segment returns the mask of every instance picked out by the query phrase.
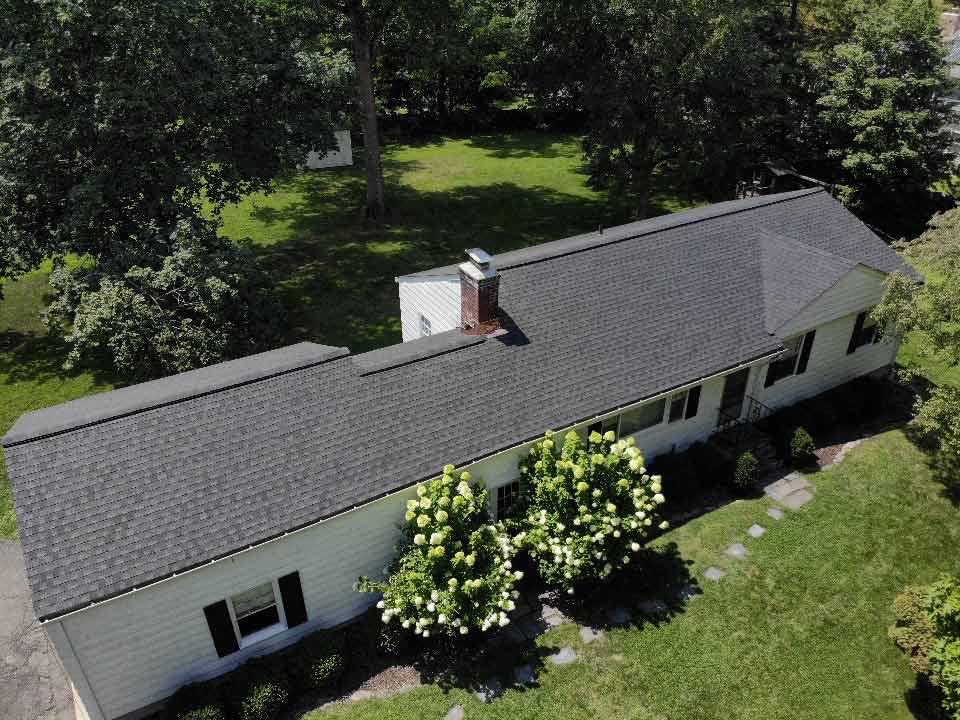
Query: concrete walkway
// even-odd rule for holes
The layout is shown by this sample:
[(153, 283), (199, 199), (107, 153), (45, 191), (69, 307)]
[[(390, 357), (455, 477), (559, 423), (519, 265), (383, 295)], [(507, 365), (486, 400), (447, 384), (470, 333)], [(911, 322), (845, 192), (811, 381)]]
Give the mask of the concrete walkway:
[(0, 539), (0, 716), (5, 720), (74, 720), (75, 716), (69, 684), (58, 657), (45, 632), (33, 618), (30, 592), (26, 582), (22, 553), (19, 543)]

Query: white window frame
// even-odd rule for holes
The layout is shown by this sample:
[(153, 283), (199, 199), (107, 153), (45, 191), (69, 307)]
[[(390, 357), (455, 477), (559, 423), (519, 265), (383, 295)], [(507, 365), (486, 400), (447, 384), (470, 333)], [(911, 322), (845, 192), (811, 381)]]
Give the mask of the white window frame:
[[(683, 390), (675, 393), (669, 396), (666, 409), (666, 420), (669, 425), (677, 422), (682, 422), (687, 419), (686, 416), (689, 400), (690, 388)], [(674, 401), (682, 397), (682, 406), (680, 414), (676, 419), (671, 418), (672, 408)]]
[[(631, 436), (635, 436), (664, 424), (665, 420), (668, 418), (670, 405), (669, 400), (671, 396), (665, 395), (665, 396), (644, 404), (625, 412), (635, 412), (650, 404), (663, 403), (663, 408), (660, 417), (658, 421), (628, 434)], [(622, 429), (623, 415), (626, 413), (620, 413), (618, 420), (618, 437), (620, 437), (620, 432)]]
[(432, 335), (432, 324), (429, 318), (428, 318), (420, 312), (419, 317), (419, 323), (420, 337), (427, 337)]
[(808, 333), (807, 332), (785, 339), (784, 344), (785, 347), (792, 342), (796, 342), (796, 348), (792, 355), (785, 353), (768, 364), (766, 373), (769, 373), (772, 366), (784, 362), (792, 357), (793, 361), (791, 372), (776, 379), (771, 387), (791, 377), (795, 377), (803, 349), (804, 343)]
[(233, 592), (225, 598), (229, 615), (240, 650), (261, 642), (289, 629), (287, 623), (285, 613), (277, 579), (271, 579), (270, 583), (273, 591), (275, 604), (277, 608), (279, 621), (246, 636), (241, 635), (235, 610), (233, 604), (233, 596), (267, 583), (266, 582), (258, 583), (244, 590)]

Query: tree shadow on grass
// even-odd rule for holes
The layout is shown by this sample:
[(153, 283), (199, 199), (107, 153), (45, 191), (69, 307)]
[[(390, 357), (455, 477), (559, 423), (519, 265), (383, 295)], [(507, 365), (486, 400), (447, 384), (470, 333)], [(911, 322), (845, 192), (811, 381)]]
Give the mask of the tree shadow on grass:
[(927, 677), (917, 674), (914, 687), (904, 692), (904, 700), (911, 714), (918, 720), (950, 720), (950, 716), (943, 707), (943, 692), (931, 683)]
[(522, 187), (509, 182), (459, 187), (444, 191), (419, 191), (392, 180), (388, 192), (395, 213), (384, 224), (363, 226), (358, 220), (364, 192), (362, 177), (341, 174), (335, 178), (313, 175), (297, 181), (301, 199), (283, 208), (254, 210), (253, 217), (271, 223), (283, 223), (289, 238), (260, 248), (259, 260), (272, 275), (289, 318), (287, 341), (307, 339), (351, 348), (355, 353), (400, 342), (399, 301), (395, 277), (422, 270), (461, 262), (464, 248), (478, 246), (492, 253), (500, 253), (628, 221), (623, 209), (612, 208), (602, 197), (591, 198), (558, 192), (546, 187)]
[(554, 158), (570, 155), (570, 150), (566, 145), (569, 141), (569, 136), (565, 135), (528, 133), (506, 133), (502, 134), (490, 134), (470, 136), (466, 144), (473, 147), (485, 150), (492, 157), (500, 159), (543, 158), (545, 159)]
[(5, 331), (0, 333), (0, 376), (4, 377), (1, 384), (12, 385), (20, 383), (41, 383), (53, 380), (64, 380), (75, 377), (85, 372), (90, 373), (96, 383), (117, 385), (122, 382), (110, 369), (92, 365), (85, 365), (72, 370), (65, 369), (63, 365), (70, 350), (63, 338), (56, 336)]

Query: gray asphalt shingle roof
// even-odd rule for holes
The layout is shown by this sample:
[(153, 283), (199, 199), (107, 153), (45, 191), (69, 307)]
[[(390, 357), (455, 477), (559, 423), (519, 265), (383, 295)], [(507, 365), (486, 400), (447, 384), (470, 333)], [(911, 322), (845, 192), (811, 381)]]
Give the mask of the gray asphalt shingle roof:
[[(339, 513), (438, 473), (446, 462), (461, 465), (540, 435), (546, 428), (566, 426), (781, 349), (768, 327), (823, 284), (807, 275), (859, 262), (887, 272), (904, 267), (897, 255), (823, 191), (804, 191), (707, 207), (496, 257), (501, 273), (500, 301), (509, 333), (457, 348), (456, 340), (441, 339), (442, 355), (403, 347), (340, 358), (333, 349), (314, 346), (251, 361), (262, 378), (177, 400), (64, 429), (64, 408), (27, 415), (4, 440), (36, 615), (48, 618), (152, 582)], [(809, 272), (786, 271), (801, 255)], [(92, 402), (110, 406), (110, 394)], [(791, 250), (790, 241), (807, 246)]]

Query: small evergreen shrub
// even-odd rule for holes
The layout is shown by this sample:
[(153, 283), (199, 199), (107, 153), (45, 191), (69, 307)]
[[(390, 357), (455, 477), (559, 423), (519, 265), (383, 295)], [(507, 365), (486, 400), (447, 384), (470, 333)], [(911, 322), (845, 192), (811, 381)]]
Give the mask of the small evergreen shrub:
[(759, 462), (752, 452), (747, 451), (743, 453), (738, 457), (733, 477), (734, 484), (737, 488), (744, 489), (752, 486), (759, 480)]
[(182, 687), (168, 700), (164, 709), (163, 716), (166, 720), (226, 720), (226, 713), (218, 694), (208, 683), (192, 683)]
[(322, 631), (309, 636), (293, 647), (287, 657), (287, 670), (291, 679), (298, 689), (309, 691), (317, 691), (329, 689), (337, 683), (345, 669), (345, 660), (339, 644), (334, 641), (329, 634)]
[(889, 635), (900, 649), (908, 656), (911, 668), (917, 673), (929, 676), (931, 672), (929, 656), (936, 643), (935, 628), (926, 610), (926, 598), (929, 591), (929, 586), (910, 586), (897, 596), (894, 603), (895, 625), (889, 629)]
[(792, 436), (790, 442), (790, 457), (795, 466), (802, 467), (808, 465), (814, 460), (816, 446), (812, 437), (804, 427), (797, 427)]
[(237, 720), (274, 720), (287, 705), (290, 699), (289, 687), (278, 675), (255, 680), (248, 686), (241, 700), (237, 714)]

